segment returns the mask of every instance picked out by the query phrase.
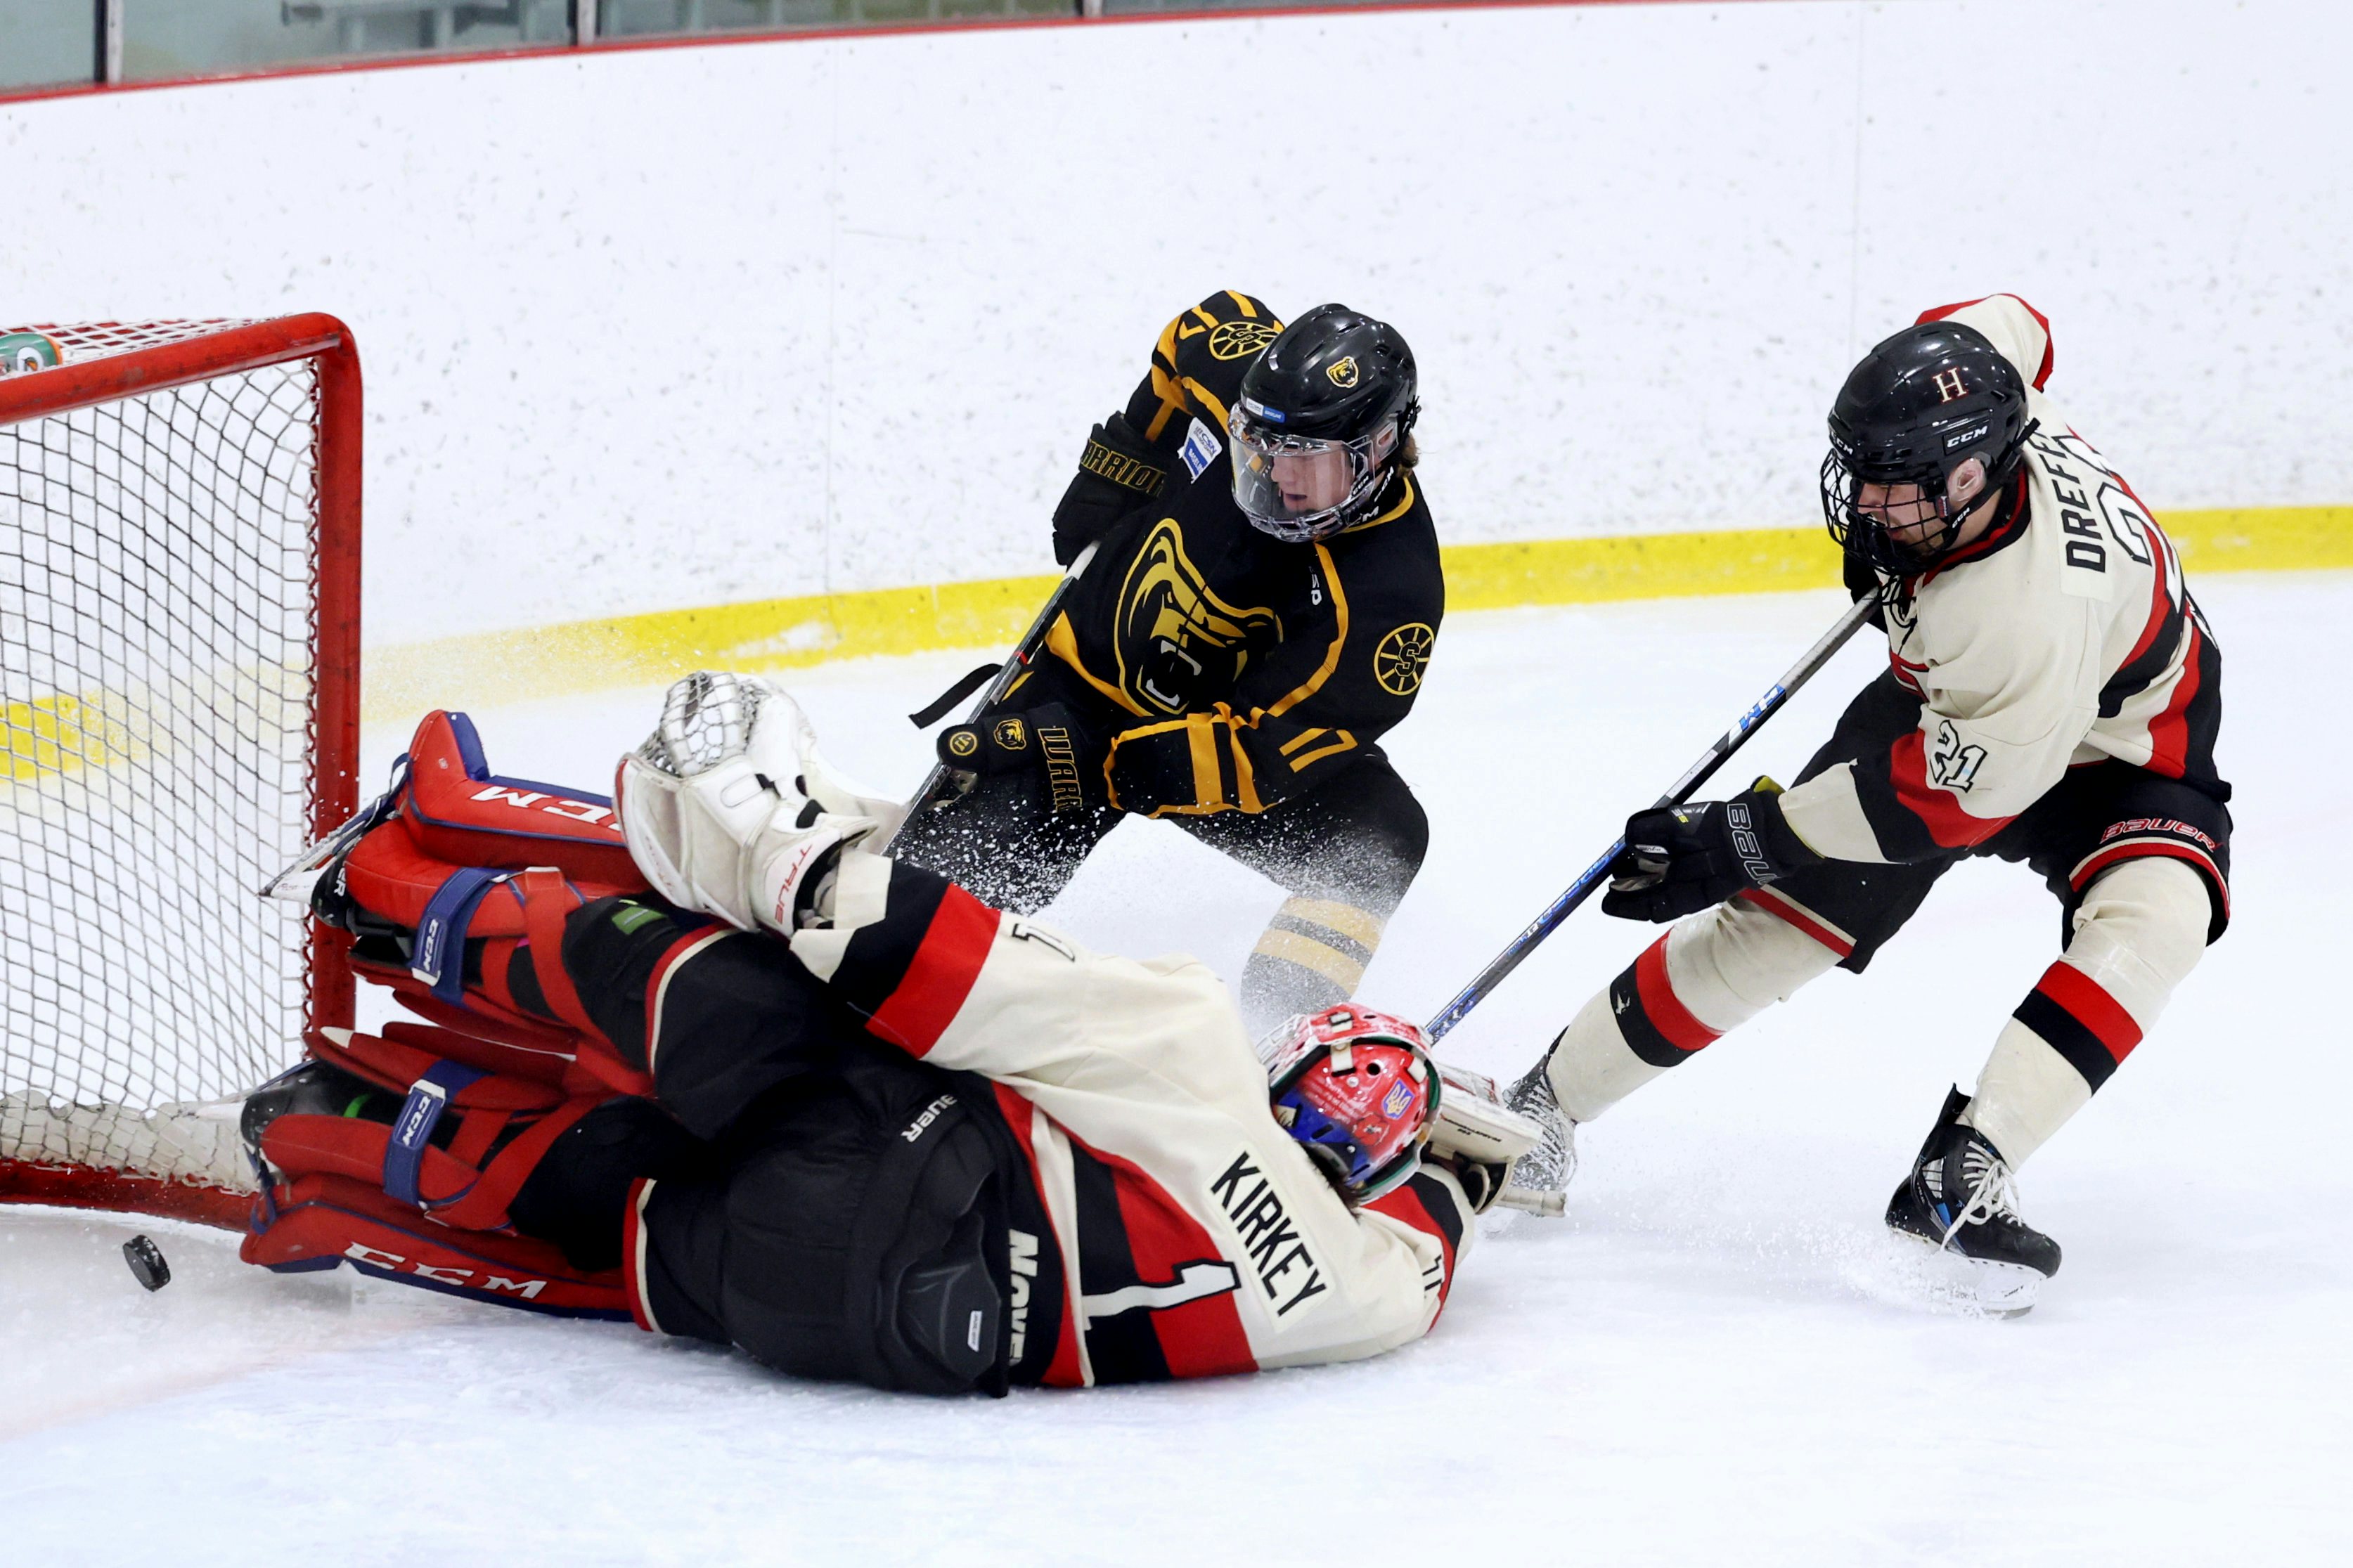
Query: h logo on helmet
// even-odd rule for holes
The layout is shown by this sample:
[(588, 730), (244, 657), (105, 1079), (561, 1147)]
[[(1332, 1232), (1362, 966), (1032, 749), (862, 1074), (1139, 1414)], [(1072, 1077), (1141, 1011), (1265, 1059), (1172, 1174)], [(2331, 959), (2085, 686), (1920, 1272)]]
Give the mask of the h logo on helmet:
[(1948, 368), (1936, 373), (1934, 381), (1940, 394), (1940, 402), (1948, 403), (1963, 397), (1968, 390), (1958, 368)]

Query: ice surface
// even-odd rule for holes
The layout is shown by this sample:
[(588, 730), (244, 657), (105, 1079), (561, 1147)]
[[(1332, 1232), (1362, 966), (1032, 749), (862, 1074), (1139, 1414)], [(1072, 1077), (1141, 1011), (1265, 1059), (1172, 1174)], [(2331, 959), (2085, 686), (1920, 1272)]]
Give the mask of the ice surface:
[[(385, 1285), (280, 1279), (236, 1266), (228, 1236), (42, 1212), (0, 1213), (0, 1560), (28, 1563), (1282, 1561), (1908, 1563), (2344, 1562), (2353, 1542), (2348, 1178), (2338, 1148), (2352, 1078), (2338, 994), (2337, 826), (2353, 815), (2347, 731), (2312, 703), (2353, 612), (2353, 575), (2200, 584), (2227, 658), (2223, 767), (2239, 785), (2235, 925), (2123, 1072), (2021, 1174), (2026, 1213), (2066, 1246), (2067, 1264), (2030, 1318), (1992, 1323), (1924, 1310), (1876, 1216), (1953, 1080), (1970, 1082), (1998, 1027), (2055, 949), (2050, 900), (2023, 868), (1964, 866), (1863, 979), (1835, 973), (1588, 1129), (1567, 1219), (1516, 1222), (1472, 1258), (1434, 1335), (1376, 1363), (1201, 1384), (944, 1403), (785, 1382), (735, 1356), (614, 1326), (545, 1321)], [(1434, 821), (1429, 865), (1366, 978), (1367, 999), (1430, 1013), (1838, 612), (1834, 594), (1461, 616), (1448, 622), (1419, 712), (1390, 746)], [(1051, 915), (1092, 943), (1137, 952), (1189, 948), (1232, 976), (1278, 893), (1169, 828), (1123, 826)], [(901, 717), (973, 661), (950, 655), (809, 670), (794, 679), (837, 761), (877, 785), (912, 786), (927, 752)], [(1648, 937), (1583, 911), (1449, 1041), (1470, 1066), (1510, 1072)], [(593, 784), (656, 713), (651, 691), (477, 713), (495, 767)], [(1791, 774), (1881, 655), (1866, 638), (1767, 729), (1738, 768)], [(117, 1256), (133, 1227), (158, 1237), (177, 1278), (150, 1298)], [(385, 728), (368, 736), (377, 769), (406, 737)]]

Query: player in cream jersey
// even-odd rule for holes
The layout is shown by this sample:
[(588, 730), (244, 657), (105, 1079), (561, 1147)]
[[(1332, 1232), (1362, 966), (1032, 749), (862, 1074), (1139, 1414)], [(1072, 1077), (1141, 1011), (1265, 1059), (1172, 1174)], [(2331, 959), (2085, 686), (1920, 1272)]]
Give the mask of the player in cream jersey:
[(2212, 755), (2221, 715), (2219, 649), (2187, 590), (2177, 554), (2129, 486), (2042, 392), (2052, 365), (2049, 323), (2021, 299), (2002, 295), (1935, 310), (1874, 348), (1850, 376), (1834, 406), (1821, 489), (1827, 521), (1848, 552), (1850, 586), (1878, 595), (1891, 667), (1852, 702), (1831, 739), (1786, 793), (1766, 781), (1730, 800), (1636, 814), (1604, 908), (1619, 916), (1676, 923), (1570, 1022), (1514, 1102), (1582, 1122), (1833, 965), (1860, 972), (1957, 858), (1988, 854), (2029, 864), (2062, 900), (2063, 950), (2001, 1030), (1974, 1096), (1955, 1089), (1886, 1215), (1891, 1227), (1937, 1245), (1980, 1302), (1998, 1311), (2025, 1310), (2059, 1262), (2059, 1247), (2019, 1218), (2012, 1173), (2114, 1072), (2228, 920), (2229, 795)]
[(1940, 848), (1978, 844), (2037, 802), (2073, 766), (2112, 759), (2221, 793), (2211, 752), (2220, 714), (2215, 649), (2187, 593), (2178, 555), (2130, 488), (2039, 388), (2050, 372), (2049, 328), (2024, 302), (2006, 295), (1929, 315), (1925, 336), (1940, 321), (1978, 331), (2012, 367), (2037, 367), (2022, 400), (2027, 424), (2012, 492), (1977, 508), (1985, 526), (1920, 570), (1894, 552), (1913, 547), (1894, 536), (1873, 566), (1890, 639), (1891, 677), (1922, 700), (1917, 745), (1890, 758), (1890, 787), (1907, 809), (1902, 816), (1866, 807), (1862, 762), (1833, 768), (1780, 801), (1785, 816), (1810, 847), (1830, 858), (1866, 862), (1918, 859), (1922, 830)]
[(1491, 1081), (1433, 1062), (1416, 1025), (1345, 1002), (1288, 1020), (1255, 1050), (1223, 985), (1198, 963), (1098, 955), (923, 868), (872, 851), (904, 808), (858, 793), (827, 767), (797, 705), (758, 678), (702, 673), (672, 687), (657, 732), (622, 762), (615, 801), (492, 774), (470, 720), (427, 714), (383, 797), (306, 858), (315, 917), (349, 937), (353, 967), (427, 1020), (317, 1033), (307, 1061), (248, 1098), (240, 1127), (267, 1182), (242, 1255), (287, 1272), (340, 1266), (513, 1308), (633, 1319), (650, 1331), (733, 1344), (783, 1372), (929, 1394), (1156, 1381), (1367, 1357), (1418, 1339), (1438, 1320), (1482, 1211), (1540, 1130), (1500, 1105)]

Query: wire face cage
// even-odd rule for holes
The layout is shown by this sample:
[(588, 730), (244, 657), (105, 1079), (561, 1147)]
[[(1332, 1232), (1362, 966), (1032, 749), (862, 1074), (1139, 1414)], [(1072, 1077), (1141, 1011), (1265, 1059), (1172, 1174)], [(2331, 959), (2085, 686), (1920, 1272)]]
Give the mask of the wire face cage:
[(236, 1142), (236, 1098), (300, 1058), (306, 1029), (350, 1023), (351, 982), (339, 942), (314, 935), (298, 905), (258, 898), (256, 889), (356, 806), (360, 374), (349, 331), (328, 316), (258, 322), (185, 321), (29, 328), (0, 384), (0, 1197), (148, 1210), (234, 1224), (252, 1184)]

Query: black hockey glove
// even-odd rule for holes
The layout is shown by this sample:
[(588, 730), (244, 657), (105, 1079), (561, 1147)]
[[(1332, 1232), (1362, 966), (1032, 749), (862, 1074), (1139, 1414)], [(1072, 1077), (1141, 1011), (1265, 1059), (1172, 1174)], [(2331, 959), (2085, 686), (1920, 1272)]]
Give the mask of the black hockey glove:
[(1603, 900), (1604, 912), (1616, 917), (1665, 923), (1714, 906), (1748, 888), (1761, 886), (1821, 859), (1788, 825), (1778, 800), (1779, 786), (1761, 777), (1751, 789), (1728, 800), (1639, 811), (1629, 819), (1624, 835), (1626, 847), (1610, 864), (1611, 884)]
[(942, 731), (936, 742), (939, 760), (950, 770), (984, 775), (1024, 774), (1032, 785), (1034, 804), (1042, 815), (1058, 815), (1100, 805), (1104, 799), (1103, 743), (1081, 724), (1065, 704), (1054, 703), (1021, 712), (1000, 712)]
[(1121, 412), (1093, 428), (1082, 454), (1080, 468), (1052, 515), (1054, 552), (1057, 563), (1067, 566), (1085, 546), (1102, 537), (1119, 519), (1157, 497), (1166, 484), (1168, 458), (1151, 447)]

